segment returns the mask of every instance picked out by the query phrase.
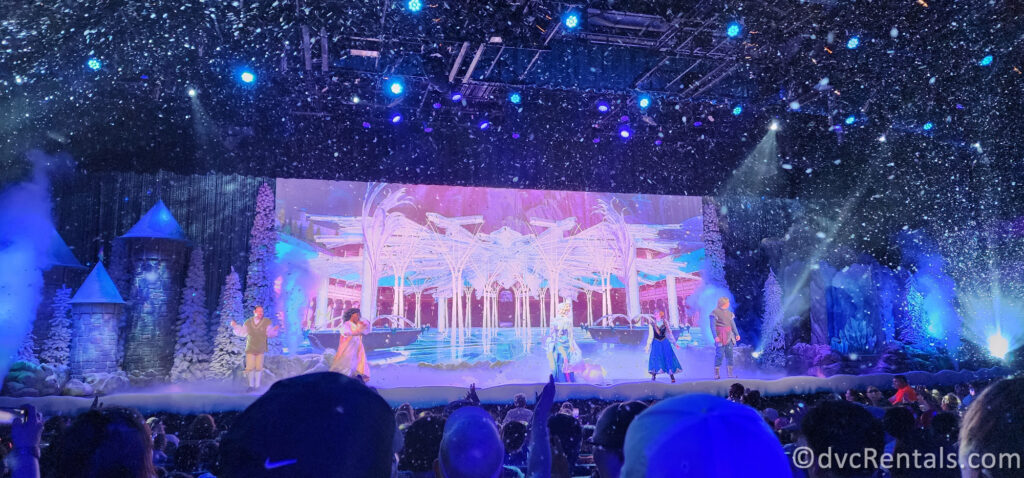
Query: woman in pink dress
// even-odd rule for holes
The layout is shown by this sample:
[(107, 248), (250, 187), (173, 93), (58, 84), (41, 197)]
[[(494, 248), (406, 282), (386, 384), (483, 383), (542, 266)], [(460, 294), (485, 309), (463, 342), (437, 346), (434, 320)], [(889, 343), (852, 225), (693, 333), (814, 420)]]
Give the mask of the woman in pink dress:
[(337, 351), (332, 364), (330, 370), (355, 378), (359, 378), (365, 382), (369, 380), (369, 369), (365, 351), (362, 341), (362, 337), (370, 332), (370, 323), (361, 320), (359, 309), (352, 308), (346, 311), (343, 316), (344, 321), (340, 329), (341, 334)]

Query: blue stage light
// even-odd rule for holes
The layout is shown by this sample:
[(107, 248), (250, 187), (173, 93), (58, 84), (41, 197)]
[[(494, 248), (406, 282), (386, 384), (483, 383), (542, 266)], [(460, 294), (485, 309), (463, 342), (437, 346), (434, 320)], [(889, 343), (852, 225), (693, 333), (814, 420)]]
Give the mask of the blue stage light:
[(854, 124), (856, 121), (856, 116), (852, 115), (849, 115), (845, 120), (845, 124), (850, 125)]
[(407, 3), (407, 7), (410, 12), (418, 12), (422, 9), (423, 5), (422, 0), (409, 0)]
[(922, 126), (923, 130), (927, 131), (933, 129), (934, 126), (932, 122), (927, 122)]
[(645, 109), (649, 107), (651, 103), (651, 99), (649, 96), (645, 95), (641, 95), (638, 99), (638, 105), (641, 109)]
[(991, 55), (987, 55), (980, 60), (979, 63), (980, 66), (988, 66), (992, 64), (993, 60), (993, 56)]
[(244, 83), (250, 84), (254, 82), (256, 78), (255, 74), (252, 72), (247, 70), (243, 70), (239, 76), (240, 80)]
[(565, 27), (571, 30), (579, 27), (580, 23), (580, 16), (579, 12), (575, 11), (570, 11), (565, 14), (563, 19), (563, 23)]
[(401, 114), (399, 113), (393, 113), (390, 119), (391, 123), (396, 124), (400, 123), (401, 122), (403, 118)]
[(95, 58), (89, 58), (87, 62), (87, 65), (91, 70), (96, 71), (100, 70), (102, 67), (102, 63), (99, 59)]
[(602, 113), (606, 113), (608, 112), (610, 108), (607, 102), (601, 101), (599, 101), (596, 106), (598, 111)]
[(624, 139), (626, 139), (630, 138), (632, 133), (630, 127), (627, 125), (622, 125), (619, 129), (619, 136)]
[(512, 135), (511, 135), (513, 139), (517, 139), (520, 138), (520, 134), (518, 133), (512, 133)]
[(854, 36), (850, 38), (849, 38), (846, 45), (848, 49), (855, 49), (859, 46), (860, 42), (859, 38), (858, 36)]
[(427, 126), (422, 130), (426, 133), (431, 133), (433, 130), (433, 128), (428, 126)]
[(509, 101), (513, 104), (520, 104), (522, 99), (521, 94), (517, 92), (514, 92), (509, 95)]
[(479, 123), (479, 127), (481, 130), (485, 130), (489, 128), (491, 124), (487, 119), (483, 120)]
[(733, 38), (737, 37), (741, 32), (741, 25), (737, 22), (731, 22), (727, 27), (726, 34), (727, 32), (728, 37)]
[(452, 92), (451, 99), (453, 102), (457, 102), (461, 101), (463, 97), (461, 93), (457, 92), (453, 93)]
[(736, 116), (740, 115), (743, 111), (743, 110), (742, 106), (738, 105), (732, 109), (732, 113), (735, 117)]
[(993, 357), (1001, 359), (1005, 358), (1009, 351), (1009, 341), (999, 333), (997, 333), (988, 337), (987, 341), (988, 348)]
[(187, 94), (188, 96), (193, 98), (197, 96), (198, 92), (194, 88), (190, 88), (187, 90)]
[(386, 87), (388, 92), (392, 95), (396, 96), (401, 95), (404, 91), (404, 85), (401, 80), (395, 79), (389, 80)]

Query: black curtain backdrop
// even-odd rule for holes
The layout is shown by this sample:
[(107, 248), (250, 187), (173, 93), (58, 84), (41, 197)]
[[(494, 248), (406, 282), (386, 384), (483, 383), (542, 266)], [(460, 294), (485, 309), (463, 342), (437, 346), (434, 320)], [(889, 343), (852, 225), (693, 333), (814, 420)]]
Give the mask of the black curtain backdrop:
[[(254, 216), (255, 200), (259, 186), (265, 182), (274, 187), (274, 179), (221, 174), (185, 175), (163, 172), (144, 174), (129, 172), (101, 172), (81, 174), (54, 180), (52, 184), (53, 218), (56, 228), (79, 260), (91, 269), (95, 265), (101, 246), (109, 264), (112, 240), (128, 231), (158, 200), (162, 199), (194, 245), (205, 249), (207, 304), (211, 312), (215, 310), (221, 286), (232, 265), (244, 281), (247, 262), (249, 234)], [(80, 284), (68, 284), (76, 290)]]

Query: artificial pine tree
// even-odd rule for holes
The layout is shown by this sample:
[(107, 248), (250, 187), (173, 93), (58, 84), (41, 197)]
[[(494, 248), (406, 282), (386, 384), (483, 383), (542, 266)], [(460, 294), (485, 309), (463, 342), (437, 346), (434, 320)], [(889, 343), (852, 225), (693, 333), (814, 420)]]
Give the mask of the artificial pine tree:
[(29, 330), (17, 352), (17, 360), (27, 362), (38, 363), (38, 359), (34, 351), (35, 337), (33, 332)]
[(178, 337), (175, 347), (174, 361), (171, 371), (171, 382), (180, 382), (201, 380), (206, 378), (209, 365), (209, 355), (207, 322), (209, 314), (206, 308), (204, 255), (201, 248), (197, 247), (192, 251), (178, 316)]
[(763, 289), (764, 299), (764, 310), (762, 327), (763, 347), (761, 358), (764, 364), (773, 367), (784, 367), (786, 362), (785, 351), (785, 333), (783, 324), (782, 289), (774, 273), (771, 269)]
[(242, 338), (235, 336), (230, 325), (232, 320), (238, 323), (244, 322), (243, 297), (241, 290), (239, 277), (232, 266), (231, 273), (227, 276), (221, 293), (218, 312), (218, 325), (210, 371), (210, 377), (216, 379), (229, 379), (242, 364), (242, 358), (244, 350), (244, 342)]
[(71, 288), (63, 286), (56, 290), (53, 300), (53, 314), (50, 320), (49, 334), (44, 342), (40, 357), (42, 362), (54, 365), (67, 366), (70, 358), (71, 326), (70, 312), (71, 310), (70, 301), (72, 294)]
[(906, 315), (900, 335), (900, 340), (906, 344), (914, 346), (920, 349), (926, 349), (930, 347), (927, 331), (928, 323), (924, 308), (924, 296), (920, 291), (917, 282), (913, 276), (907, 278), (906, 289)]
[(705, 260), (707, 261), (704, 280), (710, 284), (725, 288), (727, 287), (725, 276), (725, 253), (719, 225), (718, 207), (712, 199), (707, 199), (702, 203), (703, 236), (705, 247)]
[(244, 300), (245, 311), (250, 312), (257, 306), (263, 306), (268, 317), (272, 317), (272, 289), (270, 273), (270, 268), (273, 262), (276, 237), (274, 207), (274, 194), (269, 185), (264, 183), (259, 189), (257, 198), (255, 215), (250, 237), (250, 243)]

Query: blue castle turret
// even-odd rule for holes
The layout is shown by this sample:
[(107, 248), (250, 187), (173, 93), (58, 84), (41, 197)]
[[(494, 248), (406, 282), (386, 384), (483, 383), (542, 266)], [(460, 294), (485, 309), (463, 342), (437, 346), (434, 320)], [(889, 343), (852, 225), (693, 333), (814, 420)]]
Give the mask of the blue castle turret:
[(70, 347), (70, 373), (72, 378), (79, 378), (88, 373), (109, 373), (117, 370), (118, 347), (118, 329), (125, 304), (102, 263), (98, 263), (70, 301), (72, 309), (72, 335)]
[(131, 375), (156, 380), (163, 380), (168, 376), (173, 362), (174, 345), (176, 341), (175, 326), (183, 279), (187, 265), (189, 244), (184, 232), (164, 203), (159, 201), (125, 234), (118, 239), (124, 243), (127, 259), (129, 283), (127, 289), (129, 308), (124, 334), (124, 369)]

